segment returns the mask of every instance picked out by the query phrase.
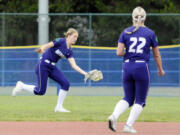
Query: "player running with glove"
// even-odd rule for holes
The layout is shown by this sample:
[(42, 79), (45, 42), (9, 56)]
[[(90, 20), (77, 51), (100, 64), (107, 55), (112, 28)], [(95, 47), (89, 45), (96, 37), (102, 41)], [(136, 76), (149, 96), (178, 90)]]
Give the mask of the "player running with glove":
[[(133, 125), (135, 121), (138, 117), (142, 111), (146, 103), (146, 99), (150, 83), (149, 63), (150, 55), (150, 46), (152, 46), (152, 49), (154, 57), (157, 67), (159, 76), (163, 76), (165, 73), (163, 70), (162, 65), (160, 52), (159, 52), (157, 39), (155, 33), (150, 29), (144, 25), (145, 20), (146, 18), (146, 14), (145, 10), (141, 7), (138, 7), (133, 10), (132, 16), (133, 20), (133, 26), (127, 28), (122, 32), (118, 41), (117, 55), (120, 56), (124, 56), (123, 71), (123, 78), (124, 98), (122, 99), (117, 103), (113, 112), (108, 119), (109, 128), (114, 131), (116, 131), (116, 122), (121, 114), (128, 108), (132, 106), (132, 108), (128, 119), (123, 129), (123, 132), (133, 133), (137, 133), (135, 129), (133, 129)], [(124, 53), (124, 48), (126, 48), (126, 50)]]
[[(91, 77), (92, 75), (93, 77), (97, 74), (95, 72), (91, 73), (90, 72), (88, 73), (83, 70), (77, 65), (73, 56), (73, 52), (71, 48), (71, 45), (76, 43), (76, 42), (78, 38), (78, 33), (76, 29), (70, 28), (65, 34), (65, 38), (58, 38), (55, 40), (46, 44), (41, 46), (40, 48), (36, 49), (36, 52), (41, 53), (43, 53), (37, 65), (36, 66), (35, 72), (37, 76), (38, 83), (37, 86), (32, 85), (28, 85), (20, 81), (17, 82), (15, 87), (12, 92), (12, 96), (16, 96), (17, 94), (23, 90), (33, 93), (36, 95), (44, 95), (46, 91), (47, 85), (48, 77), (57, 82), (61, 87), (58, 97), (57, 104), (55, 108), (55, 112), (71, 112), (63, 107), (63, 103), (65, 99), (70, 86), (69, 82), (61, 71), (56, 67), (56, 63), (57, 63), (59, 59), (66, 58), (69, 62), (72, 68), (78, 72), (85, 76), (85, 80), (89, 79), (93, 80), (94, 78)], [(97, 76), (95, 79), (98, 81), (102, 79), (102, 76)]]

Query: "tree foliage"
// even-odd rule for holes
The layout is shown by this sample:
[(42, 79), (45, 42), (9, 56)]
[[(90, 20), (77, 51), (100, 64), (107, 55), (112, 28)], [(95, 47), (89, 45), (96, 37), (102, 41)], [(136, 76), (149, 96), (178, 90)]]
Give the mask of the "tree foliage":
[[(78, 44), (88, 45), (88, 44), (100, 46), (100, 45), (107, 46), (114, 46), (117, 40), (122, 29), (131, 25), (131, 16), (90, 16), (79, 16), (75, 15), (73, 16), (50, 16), (50, 39), (51, 41), (54, 37), (63, 36), (62, 33), (67, 30), (68, 27), (75, 27), (80, 32), (80, 36)], [(131, 13), (133, 9), (137, 6), (141, 6), (145, 9), (147, 13), (180, 13), (180, 0), (49, 0), (49, 12), (52, 13)], [(37, 20), (38, 16), (12, 16), (8, 15), (4, 20), (6, 24), (5, 33), (5, 45), (15, 45), (38, 44), (37, 32), (38, 34), (38, 24)], [(179, 42), (180, 30), (179, 32), (180, 22), (180, 18), (177, 16), (155, 16), (153, 17), (151, 16), (147, 18), (146, 25), (153, 29), (154, 29), (157, 34), (159, 38), (160, 44), (175, 44)], [(38, 0), (0, 0), (0, 12), (9, 13), (38, 13)], [(0, 26), (2, 31), (3, 17), (4, 16), (0, 16)], [(0, 39), (1, 41), (3, 37), (1, 35)]]
[[(127, 13), (132, 12), (132, 9), (137, 6), (141, 6), (145, 8), (147, 12), (152, 13), (180, 13), (180, 1), (178, 0), (49, 0), (49, 11), (54, 13), (67, 12), (72, 12), (81, 13), (79, 12), (88, 13)], [(25, 1), (19, 0), (0, 0), (0, 12), (10, 12), (15, 13), (20, 12), (25, 13), (37, 12), (38, 10), (38, 0), (23, 0)]]
[(24, 13), (37, 12), (38, 10), (38, 0), (23, 0), (25, 1), (19, 0), (0, 0), (0, 12), (13, 13)]

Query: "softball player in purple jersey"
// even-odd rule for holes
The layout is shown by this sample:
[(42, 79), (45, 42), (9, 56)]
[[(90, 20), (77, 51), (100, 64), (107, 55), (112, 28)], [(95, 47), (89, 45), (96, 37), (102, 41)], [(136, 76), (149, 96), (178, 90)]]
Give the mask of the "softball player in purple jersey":
[(58, 97), (57, 104), (55, 108), (55, 112), (71, 112), (63, 107), (63, 103), (65, 99), (70, 86), (69, 82), (64, 75), (56, 66), (57, 61), (60, 59), (64, 58), (68, 59), (69, 62), (73, 69), (80, 73), (84, 75), (88, 74), (76, 64), (74, 57), (73, 59), (73, 52), (71, 48), (71, 44), (75, 44), (78, 38), (78, 33), (75, 29), (71, 28), (65, 33), (65, 38), (58, 38), (53, 41), (46, 44), (35, 50), (39, 53), (43, 53), (41, 58), (36, 66), (35, 72), (37, 76), (38, 83), (37, 86), (24, 84), (23, 82), (19, 81), (17, 82), (16, 86), (13, 90), (12, 95), (14, 96), (16, 95), (23, 90), (25, 90), (35, 94), (36, 95), (44, 95), (46, 91), (47, 85), (48, 77), (57, 82), (61, 87)]
[[(133, 127), (133, 125), (135, 121), (138, 117), (142, 111), (144, 106), (145, 106), (147, 94), (148, 92), (150, 81), (149, 65), (148, 65), (150, 57), (150, 47), (152, 47), (152, 49), (154, 57), (157, 67), (159, 76), (163, 76), (165, 73), (163, 70), (162, 65), (161, 58), (158, 47), (157, 39), (155, 33), (144, 25), (144, 22), (146, 18), (146, 14), (145, 10), (141, 7), (136, 7), (133, 11), (132, 16), (133, 22), (133, 26), (127, 28), (122, 32), (118, 41), (117, 54), (119, 56), (124, 56), (123, 71), (123, 77), (122, 77), (124, 92), (124, 98), (122, 99), (117, 103), (113, 112), (109, 117), (108, 120), (109, 127), (112, 131), (116, 131), (116, 123), (120, 115), (128, 108), (132, 106), (133, 106), (130, 113), (127, 121), (123, 129), (123, 132), (134, 133), (136, 133), (136, 131)], [(124, 48), (126, 48), (126, 50), (124, 53)]]

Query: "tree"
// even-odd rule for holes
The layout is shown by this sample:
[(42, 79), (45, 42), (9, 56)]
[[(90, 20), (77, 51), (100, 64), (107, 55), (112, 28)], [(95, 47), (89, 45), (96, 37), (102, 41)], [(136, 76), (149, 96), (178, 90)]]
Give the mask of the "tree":
[[(145, 0), (147, 1), (141, 0), (85, 0), (87, 1), (81, 0), (49, 0), (49, 11), (55, 13), (69, 12), (78, 13), (124, 13), (128, 13), (132, 12), (132, 9), (137, 6), (143, 6), (149, 14), (150, 13), (180, 13), (180, 1), (178, 0)], [(5, 0), (0, 0), (0, 12), (22, 13), (37, 13), (38, 9), (38, 0), (23, 0), (25, 1), (19, 0), (13, 0), (9, 1)]]
[[(80, 32), (80, 39), (78, 43), (87, 45), (91, 42), (92, 45), (103, 46), (112, 46), (116, 45), (116, 42), (122, 29), (130, 25), (131, 25), (131, 15), (122, 17), (120, 16), (91, 16), (91, 18), (88, 16), (83, 16), (74, 15), (70, 16), (50, 16), (50, 39), (53, 39), (54, 37), (63, 36), (62, 33), (69, 27), (73, 27), (77, 28)], [(49, 0), (49, 12), (52, 13), (131, 13), (136, 6), (141, 6), (149, 13), (180, 13), (180, 1), (178, 0), (119, 0), (60, 0)], [(18, 16), (6, 15), (4, 20), (6, 24), (5, 33), (6, 31), (6, 45), (20, 45), (37, 44), (37, 16)], [(160, 44), (169, 44), (178, 43), (180, 34), (179, 32), (180, 18), (177, 16), (147, 16), (147, 26), (155, 30), (160, 40)], [(38, 0), (13, 0), (9, 1), (5, 0), (0, 0), (0, 12), (10, 13), (38, 13)], [(3, 23), (3, 16), (0, 16), (0, 27)], [(92, 23), (91, 27), (92, 29), (89, 28), (90, 22)], [(88, 41), (91, 37), (90, 35), (92, 35), (91, 41)], [(91, 31), (92, 33), (87, 33)]]

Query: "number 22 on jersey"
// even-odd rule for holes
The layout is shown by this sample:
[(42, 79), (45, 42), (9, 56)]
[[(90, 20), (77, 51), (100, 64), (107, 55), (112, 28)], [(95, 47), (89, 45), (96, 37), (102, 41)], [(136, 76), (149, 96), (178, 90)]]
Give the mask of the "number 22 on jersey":
[[(132, 41), (132, 43), (129, 48), (129, 52), (134, 53), (143, 53), (143, 49), (141, 49), (145, 46), (146, 42), (146, 39), (142, 37), (136, 38), (138, 37), (132, 37), (131, 36), (130, 41)], [(141, 43), (137, 44), (138, 40), (140, 42)], [(136, 49), (133, 47), (137, 46), (137, 48)]]

